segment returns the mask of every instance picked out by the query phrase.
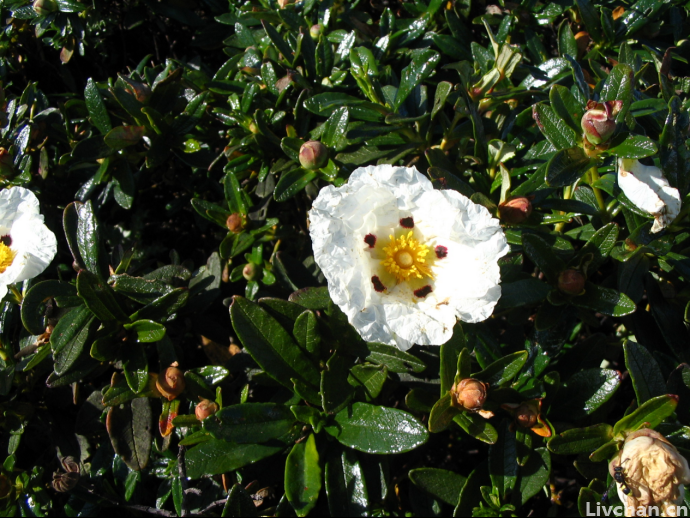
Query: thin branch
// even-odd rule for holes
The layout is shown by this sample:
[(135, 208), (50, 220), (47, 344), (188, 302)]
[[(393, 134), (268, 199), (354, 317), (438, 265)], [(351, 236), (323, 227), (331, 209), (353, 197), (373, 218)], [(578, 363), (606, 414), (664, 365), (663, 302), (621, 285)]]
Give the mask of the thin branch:
[(180, 509), (180, 517), (188, 517), (189, 515), (187, 496), (188, 483), (186, 471), (185, 454), (186, 449), (185, 446), (179, 445), (178, 454), (177, 458), (178, 462), (178, 472), (180, 479), (181, 487), (182, 491)]
[(168, 518), (177, 518), (177, 514), (167, 511), (147, 506), (137, 505), (131, 505), (117, 500), (105, 494), (99, 493), (92, 487), (87, 486), (83, 483), (79, 486), (99, 499), (104, 500), (118, 507), (121, 507), (133, 511), (141, 512), (157, 516)]
[(191, 517), (197, 517), (204, 516), (215, 508), (218, 507), (224, 506), (227, 500), (227, 498), (215, 501), (210, 504), (205, 508), (201, 510), (200, 510), (198, 514), (192, 514)]

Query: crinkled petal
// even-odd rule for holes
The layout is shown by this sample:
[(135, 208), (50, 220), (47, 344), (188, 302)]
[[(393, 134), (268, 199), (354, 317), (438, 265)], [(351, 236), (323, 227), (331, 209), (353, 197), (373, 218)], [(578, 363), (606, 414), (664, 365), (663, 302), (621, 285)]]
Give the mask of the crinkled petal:
[(32, 215), (41, 218), (39, 211), (39, 204), (38, 200), (31, 190), (20, 187), (14, 187), (0, 191), (0, 236), (8, 235), (13, 225), (14, 221), (23, 217)]
[(631, 202), (644, 211), (654, 216), (655, 220), (651, 230), (652, 233), (659, 232), (674, 220), (679, 214), (681, 207), (681, 199), (678, 189), (672, 188), (660, 169), (654, 166), (647, 166), (642, 164), (637, 160), (620, 158), (618, 162), (618, 182), (621, 189)]
[[(500, 295), (498, 259), (509, 250), (499, 223), (488, 211), (457, 192), (434, 190), (430, 181), (415, 169), (385, 165), (361, 168), (353, 172), (347, 184), (337, 188), (330, 186), (323, 188), (310, 210), (310, 229), (315, 259), (327, 279), (330, 296), (365, 340), (395, 345), (404, 350), (415, 344), (440, 345), (450, 339), (457, 318), (470, 322), (482, 321), (489, 317)], [(409, 232), (409, 227), (401, 227), (406, 218), (412, 218), (415, 237), (433, 253), (437, 246), (445, 251), (439, 258), (429, 257), (433, 278), (398, 282), (381, 267), (381, 254), (391, 235)]]

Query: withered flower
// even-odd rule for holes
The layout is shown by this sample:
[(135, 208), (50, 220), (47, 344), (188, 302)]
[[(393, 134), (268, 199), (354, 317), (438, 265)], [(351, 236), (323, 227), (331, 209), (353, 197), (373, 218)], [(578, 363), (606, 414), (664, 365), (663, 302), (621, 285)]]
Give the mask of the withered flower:
[(184, 391), (185, 387), (184, 372), (178, 368), (177, 362), (175, 362), (157, 377), (156, 387), (162, 395), (162, 396), (171, 401)]
[(499, 205), (499, 215), (501, 220), (510, 224), (519, 224), (526, 220), (532, 214), (532, 205), (530, 199), (527, 197), (522, 196), (518, 197), (512, 198)]
[(509, 403), (500, 406), (514, 417), (514, 422), (511, 426), (511, 429), (518, 427), (530, 429), (539, 436), (546, 437), (551, 437), (551, 429), (542, 417), (541, 412), (542, 398), (525, 401), (519, 404)]
[(77, 485), (80, 479), (80, 465), (73, 457), (69, 456), (61, 459), (61, 464), (65, 472), (63, 473), (58, 471), (53, 473), (53, 478), (52, 485), (55, 490), (59, 492), (69, 492)]
[(616, 481), (620, 499), (625, 504), (626, 516), (640, 515), (640, 507), (646, 511), (645, 515), (650, 516), (654, 507), (664, 516), (678, 516), (678, 505), (684, 502), (684, 484), (690, 483), (690, 469), (687, 461), (664, 436), (652, 429), (642, 429), (628, 435), (620, 452), (609, 464), (609, 471)]
[(454, 384), (450, 391), (451, 397), (451, 403), (455, 408), (479, 413), (483, 417), (488, 418), (493, 416), (493, 412), (481, 410), (486, 400), (489, 384), (473, 378), (465, 378)]
[(599, 103), (590, 100), (587, 104), (587, 110), (581, 120), (581, 126), (585, 137), (588, 142), (593, 145), (598, 145), (607, 142), (613, 134), (616, 128), (616, 117), (623, 105), (623, 101), (607, 101), (603, 103)]
[(219, 409), (218, 405), (210, 400), (199, 397), (200, 403), (196, 405), (195, 412), (196, 418), (200, 421), (202, 421), (208, 417), (216, 413)]

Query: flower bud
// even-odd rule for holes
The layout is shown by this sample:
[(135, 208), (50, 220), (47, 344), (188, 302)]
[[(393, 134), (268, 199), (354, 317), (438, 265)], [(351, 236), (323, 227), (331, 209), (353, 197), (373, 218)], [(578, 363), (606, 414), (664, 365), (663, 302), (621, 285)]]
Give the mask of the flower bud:
[(582, 294), (584, 290), (586, 279), (583, 273), (575, 269), (568, 269), (560, 272), (558, 279), (558, 289), (565, 294), (574, 296)]
[(519, 224), (526, 220), (532, 214), (532, 208), (531, 201), (526, 197), (522, 196), (513, 198), (499, 205), (499, 215), (501, 220), (511, 224)]
[(466, 378), (453, 385), (451, 389), (451, 404), (457, 408), (475, 412), (480, 410), (485, 402), (489, 386), (488, 384), (472, 378)]
[(12, 155), (9, 151), (2, 147), (0, 147), (0, 178), (6, 178), (10, 177), (14, 175), (14, 170), (13, 159)]
[(248, 281), (253, 281), (257, 279), (261, 274), (263, 269), (261, 265), (259, 265), (252, 263), (247, 263), (243, 269), (242, 273), (244, 278)]
[(316, 24), (311, 26), (310, 31), (310, 35), (312, 39), (318, 39), (321, 34), (322, 34), (323, 30), (323, 26), (320, 24)]
[(235, 234), (241, 233), (244, 229), (246, 225), (246, 220), (245, 216), (239, 213), (234, 213), (227, 217), (226, 224), (229, 231)]
[(598, 103), (594, 101), (588, 101), (587, 106), (587, 110), (581, 120), (581, 125), (585, 137), (590, 144), (597, 145), (608, 141), (615, 131), (616, 125), (615, 119), (622, 107), (623, 101), (607, 101), (603, 103)]
[(34, 0), (33, 4), (33, 8), (35, 12), (39, 15), (44, 16), (49, 14), (58, 10), (58, 6), (56, 0)]
[(325, 165), (328, 159), (328, 148), (318, 141), (312, 141), (307, 142), (300, 147), (299, 158), (300, 163), (305, 169), (312, 170), (319, 169)]
[[(609, 465), (609, 471), (616, 481), (619, 496), (625, 507), (627, 516), (635, 516), (635, 512), (640, 516), (652, 516), (651, 508), (656, 508), (656, 515), (667, 516), (678, 516), (678, 505), (683, 503), (685, 491), (683, 486), (690, 483), (690, 469), (687, 461), (663, 435), (651, 429), (642, 429), (629, 434), (626, 438), (622, 449)], [(640, 507), (645, 508), (647, 512), (640, 514)]]
[(177, 367), (177, 363), (175, 362), (162, 373), (160, 374), (156, 383), (156, 386), (162, 396), (171, 401), (184, 391), (185, 387), (184, 373)]
[(216, 403), (206, 399), (200, 398), (200, 403), (196, 407), (195, 412), (196, 418), (200, 421), (202, 421), (208, 417), (216, 413), (219, 409)]

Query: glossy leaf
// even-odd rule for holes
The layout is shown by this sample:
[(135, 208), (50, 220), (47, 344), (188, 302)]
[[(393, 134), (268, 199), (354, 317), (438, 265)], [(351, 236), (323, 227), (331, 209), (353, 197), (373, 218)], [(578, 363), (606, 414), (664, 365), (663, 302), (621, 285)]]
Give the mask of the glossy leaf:
[(285, 466), (285, 488), (286, 496), (299, 518), (305, 516), (315, 507), (322, 485), (322, 473), (314, 434), (310, 434), (305, 441), (297, 442), (288, 455)]
[(369, 512), (369, 497), (363, 469), (356, 452), (348, 448), (331, 448), (327, 457), (325, 465), (325, 487), (330, 514), (334, 517), (361, 516), (367, 516)]
[(620, 437), (626, 432), (631, 432), (640, 428), (644, 425), (650, 428), (654, 428), (665, 419), (674, 412), (678, 404), (678, 397), (675, 395), (663, 395), (650, 399), (634, 411), (617, 422), (613, 429), (613, 434), (616, 438)]
[(108, 413), (106, 425), (113, 448), (131, 470), (138, 471), (144, 469), (148, 463), (151, 451), (152, 439), (153, 416), (148, 398), (141, 398), (120, 406), (112, 406)]
[(279, 438), (290, 432), (295, 423), (295, 418), (288, 407), (273, 403), (247, 403), (228, 406), (217, 412), (214, 416), (203, 421), (204, 428), (210, 432), (214, 438), (238, 444), (257, 444), (269, 442)]

